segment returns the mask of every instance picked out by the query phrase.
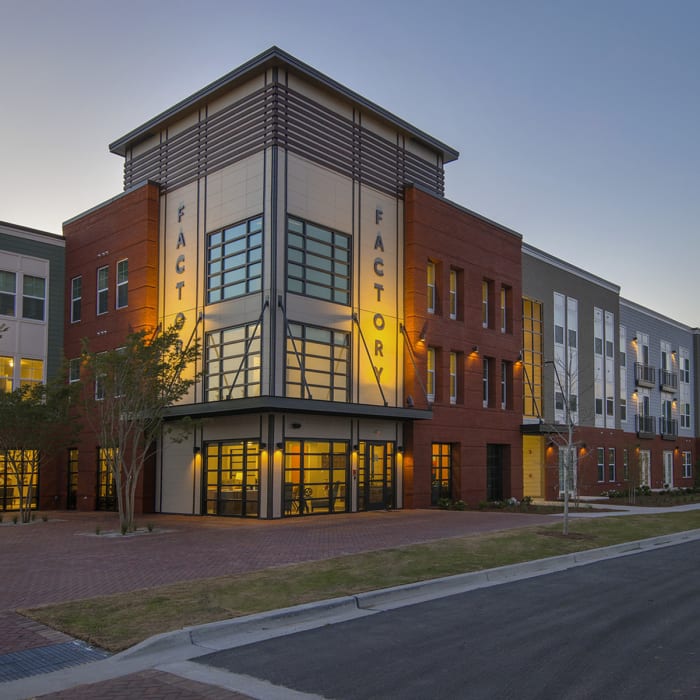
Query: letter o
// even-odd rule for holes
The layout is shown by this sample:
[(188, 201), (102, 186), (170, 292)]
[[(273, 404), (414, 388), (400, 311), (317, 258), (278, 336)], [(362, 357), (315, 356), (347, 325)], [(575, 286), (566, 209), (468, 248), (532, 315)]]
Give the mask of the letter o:
[(385, 327), (385, 321), (383, 315), (379, 313), (374, 315), (373, 322), (376, 329), (382, 331)]

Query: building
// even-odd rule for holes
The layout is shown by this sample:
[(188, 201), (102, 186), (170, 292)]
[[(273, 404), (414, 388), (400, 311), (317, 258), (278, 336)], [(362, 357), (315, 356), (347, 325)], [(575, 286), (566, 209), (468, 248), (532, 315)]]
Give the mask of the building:
[[(54, 234), (0, 221), (0, 391), (9, 392), (27, 384), (45, 382), (59, 373), (62, 364), (63, 332), (64, 242), (63, 237)], [(19, 501), (12, 474), (7, 471), (4, 455), (0, 454), (0, 510), (17, 510)], [(55, 490), (51, 473), (42, 478), (41, 490), (35, 483), (34, 492), (38, 504), (44, 507), (56, 507), (51, 495)]]
[(571, 464), (570, 495), (592, 496), (644, 487), (659, 489), (694, 486), (697, 430), (693, 399), (695, 330), (621, 298), (619, 286), (523, 243), (522, 271), (523, 281), (523, 475), (525, 496), (552, 499), (564, 495), (565, 465)]
[[(445, 165), (459, 156), (455, 150), (274, 47), (112, 143), (109, 149), (124, 158), (125, 193), (65, 223), (68, 258), (66, 355), (77, 359), (80, 339), (86, 336), (95, 350), (118, 347), (129, 327), (181, 324), (183, 339), (196, 338), (202, 346), (201, 377), (189, 396), (171, 411), (171, 420), (186, 416), (199, 422), (188, 443), (176, 443), (163, 436), (156, 460), (140, 487), (141, 509), (147, 511), (277, 518), (309, 514), (427, 506), (441, 498), (478, 500), (521, 494), (520, 401), (520, 236), (443, 199)], [(66, 500), (84, 508), (111, 507), (112, 487), (100, 464), (103, 447), (88, 439), (71, 452), (65, 483), (77, 472), (77, 492)], [(454, 310), (438, 296), (449, 289)], [(457, 229), (460, 243), (446, 256)]]

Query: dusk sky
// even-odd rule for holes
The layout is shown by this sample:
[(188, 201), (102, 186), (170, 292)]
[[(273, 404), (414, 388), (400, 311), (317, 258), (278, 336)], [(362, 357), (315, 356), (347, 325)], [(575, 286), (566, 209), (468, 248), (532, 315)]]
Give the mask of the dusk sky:
[(700, 2), (695, 0), (461, 0), (403, 1), (265, 0), (258, 2), (202, 0), (0, 0), (0, 220), (61, 234), (62, 222), (122, 192), (122, 159), (108, 152), (108, 144), (274, 44), (460, 152), (460, 158), (446, 167), (446, 198), (520, 232), (526, 242), (621, 286), (622, 296), (691, 326), (700, 326)]

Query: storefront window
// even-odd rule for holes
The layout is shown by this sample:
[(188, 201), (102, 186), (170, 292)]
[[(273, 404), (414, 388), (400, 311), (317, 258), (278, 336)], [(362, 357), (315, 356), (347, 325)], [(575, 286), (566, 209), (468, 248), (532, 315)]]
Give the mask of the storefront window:
[(248, 516), (257, 517), (259, 513), (260, 491), (260, 444), (258, 439), (215, 442), (207, 443), (205, 454), (204, 477), (205, 483), (204, 496), (205, 500), (204, 512), (210, 515), (233, 516)]
[(302, 515), (316, 513), (346, 512), (347, 508), (347, 498), (349, 494), (347, 489), (349, 456), (347, 442), (315, 441), (286, 441), (284, 452), (285, 465), (284, 502), (284, 515)]

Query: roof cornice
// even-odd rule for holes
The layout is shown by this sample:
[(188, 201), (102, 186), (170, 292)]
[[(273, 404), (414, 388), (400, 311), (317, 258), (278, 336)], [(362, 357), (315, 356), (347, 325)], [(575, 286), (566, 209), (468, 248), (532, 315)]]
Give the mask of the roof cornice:
[(178, 119), (183, 113), (194, 109), (255, 74), (272, 67), (284, 67), (292, 69), (309, 80), (339, 94), (352, 103), (372, 113), (380, 119), (389, 123), (412, 138), (441, 153), (445, 163), (455, 160), (459, 157), (459, 152), (370, 101), (277, 47), (274, 46), (267, 50), (146, 122), (110, 144), (109, 148), (111, 152), (123, 156), (128, 148), (155, 133), (168, 124)]

